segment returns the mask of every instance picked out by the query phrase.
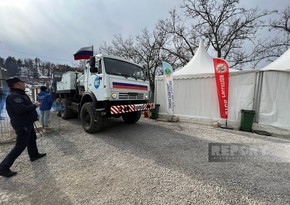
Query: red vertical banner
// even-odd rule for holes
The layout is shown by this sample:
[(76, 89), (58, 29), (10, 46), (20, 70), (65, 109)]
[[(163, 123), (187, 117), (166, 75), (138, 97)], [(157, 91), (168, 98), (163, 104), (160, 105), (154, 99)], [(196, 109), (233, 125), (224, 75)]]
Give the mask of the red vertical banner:
[(228, 63), (224, 60), (219, 58), (215, 58), (213, 59), (214, 65), (215, 74), (217, 89), (217, 93), (219, 102), (220, 114), (221, 118), (226, 118), (227, 120), (228, 114), (228, 95), (229, 75), (229, 70)]

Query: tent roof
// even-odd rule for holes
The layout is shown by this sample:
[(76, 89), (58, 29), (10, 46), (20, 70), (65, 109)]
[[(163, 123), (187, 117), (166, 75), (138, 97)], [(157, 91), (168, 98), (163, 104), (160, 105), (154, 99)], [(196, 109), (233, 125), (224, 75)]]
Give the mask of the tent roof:
[(263, 71), (286, 71), (290, 72), (290, 47), (287, 51), (273, 62), (261, 69)]
[(197, 74), (208, 73), (212, 73), (214, 72), (213, 67), (213, 60), (211, 56), (210, 57), (205, 48), (202, 42), (203, 41), (201, 41), (197, 50), (195, 54), (191, 60), (182, 68), (174, 72), (173, 75), (186, 75)]
[[(173, 72), (173, 76), (187, 75), (202, 74), (210, 74), (214, 73), (214, 69), (213, 58), (209, 55), (205, 49), (203, 42), (201, 41), (199, 44), (199, 46), (195, 54), (191, 60), (182, 68)], [(232, 71), (238, 71), (236, 70), (230, 69), (230, 73)]]

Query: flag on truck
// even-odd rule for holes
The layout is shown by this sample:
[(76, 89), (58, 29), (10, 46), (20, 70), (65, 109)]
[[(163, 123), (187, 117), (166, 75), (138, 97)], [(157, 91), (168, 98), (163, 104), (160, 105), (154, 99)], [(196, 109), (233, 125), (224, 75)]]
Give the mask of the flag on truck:
[(74, 55), (74, 60), (90, 59), (91, 56), (93, 56), (93, 46), (89, 47), (84, 47), (78, 50)]
[(162, 64), (164, 76), (165, 86), (166, 91), (167, 107), (168, 114), (173, 115), (174, 109), (174, 104), (173, 87), (173, 75), (172, 77), (173, 71), (172, 67), (169, 63), (162, 61)]

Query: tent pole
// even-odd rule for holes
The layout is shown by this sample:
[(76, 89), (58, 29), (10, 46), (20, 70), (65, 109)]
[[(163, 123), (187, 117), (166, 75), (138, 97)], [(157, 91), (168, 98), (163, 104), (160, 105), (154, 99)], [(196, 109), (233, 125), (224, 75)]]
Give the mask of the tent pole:
[(220, 126), (220, 128), (224, 129), (228, 129), (233, 130), (233, 128), (228, 126), (227, 119), (226, 117), (225, 126)]

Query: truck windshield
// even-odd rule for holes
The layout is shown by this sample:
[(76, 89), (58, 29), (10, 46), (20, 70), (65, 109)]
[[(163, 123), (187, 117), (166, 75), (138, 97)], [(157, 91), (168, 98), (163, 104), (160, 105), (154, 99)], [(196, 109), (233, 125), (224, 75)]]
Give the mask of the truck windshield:
[(110, 58), (104, 58), (105, 69), (107, 74), (117, 75), (126, 77), (132, 77), (132, 78), (145, 80), (145, 76), (143, 71), (141, 67), (134, 64), (133, 64), (119, 60)]

